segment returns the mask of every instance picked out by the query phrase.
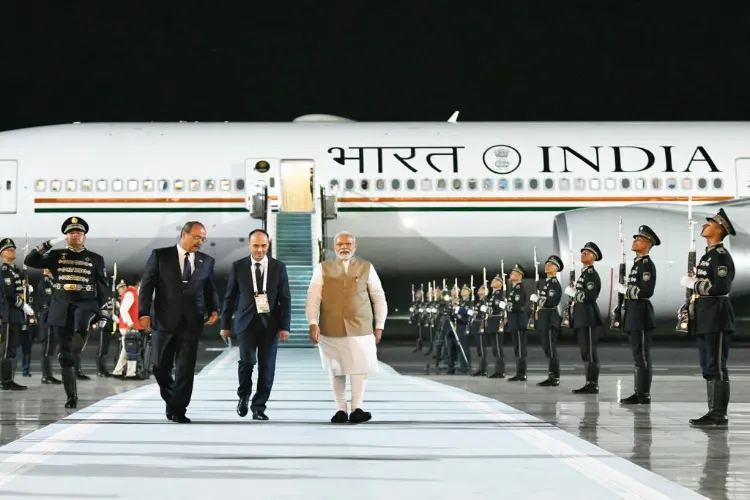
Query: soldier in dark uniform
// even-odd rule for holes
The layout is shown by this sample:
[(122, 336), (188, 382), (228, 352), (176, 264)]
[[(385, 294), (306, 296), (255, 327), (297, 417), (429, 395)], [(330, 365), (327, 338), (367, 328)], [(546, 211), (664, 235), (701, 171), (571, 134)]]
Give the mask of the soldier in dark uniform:
[(689, 424), (697, 426), (724, 426), (728, 424), (727, 409), (730, 397), (730, 386), (727, 365), (731, 336), (734, 331), (734, 313), (729, 297), (735, 274), (735, 265), (729, 252), (722, 243), (727, 235), (736, 235), (735, 230), (725, 211), (721, 208), (717, 215), (707, 219), (707, 223), (703, 225), (701, 235), (706, 239), (707, 247), (697, 266), (696, 277), (682, 277), (681, 285), (694, 291), (694, 319), (692, 323), (692, 332), (697, 336), (702, 373), (707, 382), (707, 395), (709, 412), (700, 418), (690, 420)]
[(410, 307), (410, 313), (409, 324), (414, 325), (417, 339), (416, 348), (411, 352), (420, 352), (423, 347), (422, 330), (423, 326), (424, 306), (423, 291), (420, 289), (415, 292), (415, 298)]
[(486, 322), (486, 334), (491, 345), (494, 357), (494, 372), (488, 378), (505, 378), (505, 365), (503, 347), (505, 338), (506, 314), (506, 303), (504, 295), (504, 286), (503, 277), (496, 275), (491, 282), (490, 285), (493, 291), (489, 299), (489, 304), (490, 308), (488, 312), (489, 316)]
[(539, 297), (532, 295), (531, 300), (537, 303), (537, 318), (535, 323), (536, 329), (540, 336), (544, 352), (548, 360), (548, 376), (546, 380), (539, 382), (536, 386), (559, 386), (560, 380), (560, 366), (557, 351), (557, 347), (561, 324), (561, 317), (557, 309), (562, 297), (562, 287), (556, 275), (563, 270), (564, 266), (560, 257), (553, 255), (546, 260), (545, 267), (546, 279), (539, 292)]
[(524, 268), (517, 264), (511, 272), (510, 277), (513, 285), (508, 294), (507, 313), (508, 320), (507, 325), (507, 330), (511, 332), (514, 346), (514, 352), (516, 360), (516, 375), (508, 380), (511, 381), (523, 381), (527, 380), (527, 331), (529, 316), (527, 308), (527, 296), (522, 287), (522, 280), (525, 274)]
[(52, 280), (52, 275), (49, 269), (44, 269), (42, 277), (35, 290), (35, 303), (40, 335), (40, 339), (42, 342), (42, 356), (41, 360), (42, 370), (42, 384), (59, 384), (62, 382), (53, 376), (52, 367), (52, 357), (57, 348), (58, 342), (57, 334), (47, 323), (47, 317), (52, 296), (54, 289), (54, 284)]
[(0, 389), (5, 390), (24, 390), (28, 387), (18, 384), (14, 380), (13, 360), (17, 354), (17, 350), (20, 344), (22, 329), (27, 323), (26, 315), (33, 316), (34, 312), (30, 306), (23, 301), (23, 281), (20, 270), (14, 264), (16, 257), (16, 245), (9, 237), (0, 242), (0, 254), (2, 261), (0, 268), (0, 288), (2, 294), (2, 359), (0, 363)]
[(564, 292), (574, 301), (573, 317), (571, 321), (574, 332), (578, 340), (581, 354), (585, 367), (586, 384), (582, 387), (571, 391), (576, 394), (598, 394), (599, 363), (598, 352), (598, 339), (599, 331), (603, 324), (601, 314), (597, 304), (597, 300), (601, 290), (601, 282), (598, 274), (594, 267), (594, 262), (602, 259), (602, 252), (594, 242), (587, 242), (581, 250), (581, 261), (584, 266), (576, 282), (575, 288), (568, 286)]
[(469, 349), (468, 348), (468, 326), (473, 312), (471, 308), (472, 304), (470, 298), (471, 290), (465, 284), (460, 293), (461, 297), (452, 297), (452, 305), (453, 307), (451, 319), (454, 325), (448, 324), (446, 335), (446, 344), (448, 348), (448, 374), (454, 374), (456, 361), (459, 360), (459, 371), (463, 374), (468, 373), (470, 368), (468, 364)]
[[(54, 277), (54, 290), (47, 316), (47, 322), (58, 336), (60, 344), (59, 360), (61, 368), (63, 383), (67, 397), (66, 408), (77, 408), (76, 367), (89, 329), (94, 322), (99, 319), (101, 328), (110, 314), (106, 307), (110, 292), (108, 287), (104, 260), (102, 256), (85, 248), (84, 243), (90, 226), (80, 217), (70, 217), (63, 222), (61, 229), (64, 236), (47, 241), (30, 251), (25, 260), (27, 266), (42, 269), (49, 269)], [(52, 249), (53, 245), (67, 239), (67, 247), (63, 249)]]
[(474, 314), (469, 328), (470, 336), (474, 339), (479, 360), (479, 366), (477, 371), (473, 372), (472, 376), (487, 376), (487, 360), (486, 353), (489, 343), (487, 339), (486, 326), (486, 321), (490, 311), (490, 307), (487, 295), (487, 287), (483, 285), (478, 288), (478, 300), (474, 305)]
[[(25, 315), (26, 323), (21, 327), (20, 338), (22, 376), (27, 377), (31, 377), (31, 357), (34, 338), (37, 336), (37, 327), (35, 315)], [(32, 285), (28, 283), (28, 289), (26, 295), (28, 305), (34, 310), (34, 297), (32, 293), (34, 289)], [(21, 296), (23, 301), (23, 288), (27, 283), (28, 270), (20, 270), (20, 277), (22, 281)], [(15, 375), (17, 370), (18, 356), (13, 357), (13, 371)]]
[(617, 284), (617, 290), (624, 295), (624, 306), (623, 328), (628, 334), (635, 364), (634, 375), (634, 394), (626, 398), (620, 400), (620, 404), (650, 404), (650, 390), (652, 378), (651, 345), (652, 332), (655, 327), (654, 314), (654, 309), (649, 299), (654, 295), (656, 277), (656, 267), (649, 254), (652, 247), (660, 245), (660, 240), (653, 230), (646, 225), (642, 225), (634, 237), (631, 249), (637, 254), (629, 275), (627, 284)]

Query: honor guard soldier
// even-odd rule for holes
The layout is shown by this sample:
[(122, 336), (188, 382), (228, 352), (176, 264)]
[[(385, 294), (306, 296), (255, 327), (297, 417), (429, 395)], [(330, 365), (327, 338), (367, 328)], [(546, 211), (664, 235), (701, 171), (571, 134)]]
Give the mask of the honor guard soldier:
[(560, 256), (552, 255), (547, 260), (545, 264), (546, 279), (539, 292), (539, 298), (532, 295), (531, 300), (537, 303), (537, 318), (535, 322), (536, 331), (540, 334), (544, 353), (548, 360), (548, 376), (546, 380), (539, 382), (536, 386), (559, 386), (560, 380), (560, 366), (557, 347), (561, 325), (561, 317), (557, 310), (562, 297), (562, 287), (556, 275), (565, 268)]
[(624, 297), (623, 329), (628, 334), (635, 364), (634, 375), (634, 394), (629, 397), (620, 400), (620, 404), (650, 404), (650, 390), (652, 378), (651, 344), (655, 321), (654, 309), (649, 299), (653, 296), (656, 280), (656, 267), (649, 254), (652, 247), (660, 245), (660, 240), (653, 230), (645, 225), (641, 225), (633, 241), (631, 248), (636, 254), (628, 279), (627, 284), (617, 284), (617, 289)]
[(49, 269), (44, 269), (42, 278), (38, 284), (36, 290), (35, 304), (39, 327), (39, 337), (42, 343), (42, 384), (59, 384), (62, 382), (53, 376), (52, 367), (52, 357), (56, 351), (59, 340), (56, 331), (53, 331), (47, 323), (47, 318), (54, 288), (54, 284), (52, 280), (52, 275)]
[(487, 286), (481, 285), (478, 290), (478, 300), (473, 307), (475, 312), (470, 325), (470, 336), (474, 338), (476, 345), (477, 354), (479, 359), (479, 366), (477, 371), (473, 372), (472, 376), (487, 376), (487, 365), (486, 350), (489, 345), (486, 335), (486, 322), (490, 311), (490, 307), (487, 295)]
[(721, 208), (715, 216), (708, 218), (702, 229), (701, 236), (706, 239), (707, 247), (697, 266), (696, 277), (682, 277), (681, 285), (694, 291), (694, 319), (692, 329), (697, 338), (702, 372), (707, 384), (707, 396), (709, 412), (699, 418), (689, 420), (690, 424), (696, 426), (724, 426), (728, 424), (727, 409), (730, 397), (730, 386), (727, 365), (731, 336), (734, 331), (734, 312), (729, 296), (735, 275), (735, 266), (732, 257), (722, 242), (727, 235), (735, 236), (736, 232), (725, 211)]
[(20, 345), (22, 329), (27, 323), (27, 316), (33, 316), (34, 312), (30, 305), (23, 301), (23, 281), (20, 271), (14, 264), (16, 257), (16, 246), (12, 239), (7, 238), (0, 241), (0, 254), (2, 261), (0, 268), (1, 279), (0, 284), (2, 292), (2, 332), (2, 360), (0, 364), (0, 373), (1, 377), (0, 388), (4, 390), (24, 390), (28, 387), (19, 384), (14, 381), (13, 361), (16, 356), (17, 350)]
[(594, 267), (594, 262), (602, 259), (602, 252), (594, 242), (587, 242), (581, 250), (581, 261), (584, 266), (577, 280), (574, 288), (568, 286), (564, 292), (574, 301), (573, 316), (571, 320), (573, 329), (578, 341), (582, 358), (585, 368), (586, 383), (582, 388), (571, 391), (576, 394), (598, 394), (599, 363), (598, 354), (598, 334), (603, 322), (597, 302), (601, 289), (600, 277)]
[[(104, 257), (85, 248), (84, 244), (89, 227), (85, 220), (78, 217), (70, 217), (63, 222), (61, 229), (64, 236), (47, 241), (30, 251), (25, 260), (26, 266), (41, 269), (49, 269), (54, 278), (54, 290), (48, 311), (47, 322), (58, 336), (60, 347), (58, 356), (61, 368), (63, 383), (67, 397), (66, 408), (77, 408), (76, 366), (89, 329), (98, 318), (102, 327), (110, 313), (106, 308), (109, 295)], [(53, 246), (63, 240), (67, 240), (67, 247), (63, 249), (52, 249)]]
[(504, 280), (504, 276), (496, 275), (491, 282), (492, 293), (489, 299), (490, 310), (488, 312), (489, 316), (486, 323), (486, 334), (493, 346), (494, 364), (494, 372), (487, 377), (491, 378), (505, 378), (505, 365), (503, 347), (505, 338), (506, 306)]
[(468, 344), (468, 329), (469, 323), (473, 314), (470, 288), (464, 284), (460, 292), (460, 297), (453, 297), (452, 301), (453, 305), (453, 328), (449, 323), (446, 343), (448, 348), (448, 374), (454, 374), (456, 361), (459, 360), (459, 371), (463, 374), (467, 374), (470, 369), (468, 355), (469, 355)]
[(522, 287), (522, 280), (525, 274), (524, 269), (517, 263), (510, 274), (510, 278), (513, 285), (509, 292), (507, 310), (508, 316), (507, 329), (511, 332), (514, 345), (514, 352), (516, 360), (516, 375), (508, 380), (510, 381), (523, 381), (527, 380), (527, 331), (529, 315), (527, 308), (527, 297), (525, 292)]
[(423, 347), (423, 343), (422, 334), (424, 301), (423, 296), (423, 292), (421, 289), (414, 292), (412, 288), (413, 294), (413, 298), (410, 310), (410, 314), (409, 323), (415, 326), (415, 333), (417, 338), (416, 347), (412, 352), (420, 352)]
[(451, 330), (448, 322), (450, 321), (452, 307), (451, 302), (451, 295), (445, 285), (442, 290), (437, 293), (437, 298), (441, 301), (437, 305), (437, 309), (434, 336), (435, 356), (436, 363), (435, 368), (438, 374), (440, 370), (440, 364), (446, 356), (443, 350), (445, 344), (446, 332)]

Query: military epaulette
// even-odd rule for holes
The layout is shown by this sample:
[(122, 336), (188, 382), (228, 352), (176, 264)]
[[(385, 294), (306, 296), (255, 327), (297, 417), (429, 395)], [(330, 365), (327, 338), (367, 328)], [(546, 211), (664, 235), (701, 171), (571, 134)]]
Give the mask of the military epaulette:
[(588, 273), (592, 273), (594, 272), (594, 268), (593, 267), (589, 267), (587, 270)]
[(643, 263), (647, 263), (649, 262), (649, 258), (648, 257), (644, 257), (643, 259)]
[(558, 281), (556, 277), (552, 277), (551, 280), (552, 283), (557, 283)]
[(722, 254), (726, 254), (726, 252), (725, 248), (721, 247), (717, 247), (716, 249), (717, 253)]
[(5, 263), (3, 263), (1, 268), (2, 270), (6, 270), (9, 266)]

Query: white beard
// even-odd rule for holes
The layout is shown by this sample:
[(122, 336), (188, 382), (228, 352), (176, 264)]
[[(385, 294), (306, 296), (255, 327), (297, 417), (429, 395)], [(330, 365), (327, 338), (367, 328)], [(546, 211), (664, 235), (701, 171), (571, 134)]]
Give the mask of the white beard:
[(354, 256), (355, 252), (353, 251), (346, 255), (346, 256), (339, 253), (336, 254), (339, 259), (343, 261), (347, 261), (351, 260)]

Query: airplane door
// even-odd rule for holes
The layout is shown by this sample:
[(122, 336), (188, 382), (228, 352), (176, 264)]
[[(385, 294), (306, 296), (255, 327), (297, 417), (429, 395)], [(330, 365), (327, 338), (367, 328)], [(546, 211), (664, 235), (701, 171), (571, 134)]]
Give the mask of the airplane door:
[(736, 168), (736, 182), (737, 190), (736, 197), (750, 197), (750, 158), (737, 158), (735, 162)]
[(0, 213), (9, 214), (15, 214), (17, 211), (17, 187), (18, 165), (17, 161), (13, 160), (0, 160)]
[(287, 212), (305, 212), (310, 213), (314, 211), (313, 185), (314, 164), (314, 160), (290, 160), (282, 159), (280, 163), (280, 176), (281, 198), (280, 211)]

